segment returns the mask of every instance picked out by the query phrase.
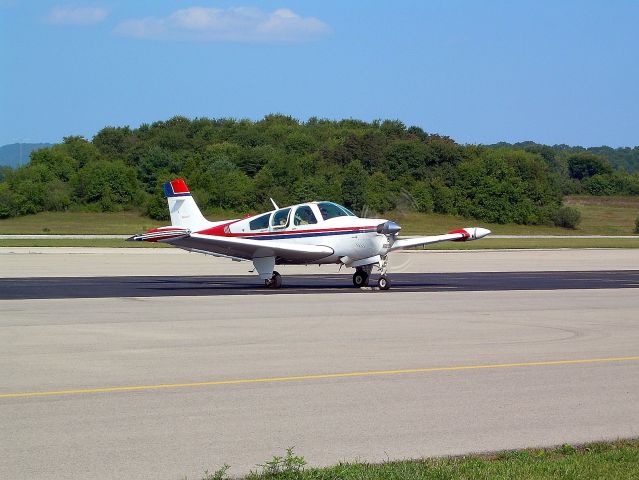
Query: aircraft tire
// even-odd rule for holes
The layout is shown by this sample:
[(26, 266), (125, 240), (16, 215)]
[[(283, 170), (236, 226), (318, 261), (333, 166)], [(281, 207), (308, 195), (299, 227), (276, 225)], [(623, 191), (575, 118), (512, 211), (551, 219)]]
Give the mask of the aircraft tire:
[(368, 285), (369, 277), (369, 276), (365, 271), (361, 270), (357, 270), (353, 275), (353, 282), (354, 286), (359, 288), (364, 287)]
[(276, 271), (274, 271), (272, 276), (267, 285), (268, 288), (279, 289), (282, 285), (282, 278), (280, 274)]
[(379, 278), (378, 282), (378, 286), (380, 290), (389, 290), (391, 286), (391, 282), (389, 278), (383, 275)]

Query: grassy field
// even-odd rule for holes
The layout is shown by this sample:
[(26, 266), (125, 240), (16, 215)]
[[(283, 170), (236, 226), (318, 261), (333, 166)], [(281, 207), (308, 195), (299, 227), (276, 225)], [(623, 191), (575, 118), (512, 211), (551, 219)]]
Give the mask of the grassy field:
[(565, 204), (578, 209), (582, 215), (582, 221), (579, 229), (593, 234), (624, 235), (632, 234), (634, 230), (636, 220), (639, 216), (639, 197), (604, 197), (582, 196), (573, 196), (565, 198)]
[[(142, 215), (140, 212), (132, 211), (111, 213), (79, 212), (43, 212), (36, 214), (0, 220), (0, 234), (112, 234), (133, 235), (158, 226), (169, 225), (171, 221), (158, 221)], [(216, 212), (207, 214), (207, 218), (213, 221), (234, 217), (230, 212), (226, 218), (223, 213)]]
[[(475, 455), (456, 457), (388, 462), (380, 464), (353, 463), (318, 469), (304, 469), (301, 465), (305, 460), (301, 457), (289, 455), (265, 463), (257, 472), (246, 476), (244, 480), (288, 479), (311, 480), (468, 480), (508, 480), (515, 479), (538, 480), (614, 480), (637, 480), (639, 476), (639, 439), (607, 443), (595, 443), (576, 447), (568, 445), (552, 449), (536, 449), (504, 452), (488, 455)], [(227, 478), (222, 468), (218, 473), (204, 475), (203, 480), (221, 480)]]
[[(587, 234), (610, 235), (629, 235), (633, 234), (635, 220), (639, 214), (639, 197), (605, 197), (575, 196), (566, 198), (565, 203), (578, 209), (582, 214), (582, 222), (578, 230), (572, 230), (549, 226), (507, 225), (494, 224), (447, 215), (429, 214), (422, 214), (411, 212), (389, 212), (385, 216), (393, 219), (402, 225), (402, 235), (413, 235), (443, 233), (455, 228), (479, 225), (491, 229), (494, 234), (537, 235), (579, 235)], [(156, 221), (143, 216), (138, 212), (99, 213), (83, 212), (43, 212), (39, 214), (0, 220), (0, 234), (123, 234), (132, 235), (169, 222)], [(213, 221), (238, 216), (230, 212), (208, 212), (207, 217)]]
[(129, 212), (105, 213), (79, 212), (43, 212), (36, 214), (0, 220), (0, 234), (127, 234), (131, 235), (142, 232), (162, 223), (143, 216), (138, 212)]
[(502, 225), (467, 219), (455, 216), (431, 214), (420, 214), (412, 212), (405, 213), (389, 214), (390, 217), (398, 221), (402, 227), (402, 234), (409, 235), (429, 234), (448, 231), (452, 228), (471, 226), (481, 226), (490, 229), (494, 234), (535, 235), (632, 235), (635, 227), (635, 221), (639, 215), (639, 197), (611, 197), (571, 196), (564, 199), (565, 205), (578, 209), (582, 215), (582, 220), (578, 229), (574, 230), (551, 226), (520, 225), (510, 224)]

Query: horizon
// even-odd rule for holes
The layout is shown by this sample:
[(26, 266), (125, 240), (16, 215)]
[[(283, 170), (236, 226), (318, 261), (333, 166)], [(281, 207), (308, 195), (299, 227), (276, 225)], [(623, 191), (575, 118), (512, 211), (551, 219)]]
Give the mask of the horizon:
[(466, 1), (339, 2), (335, 0), (320, 2), (181, 1), (87, 2), (0, 0), (0, 36), (7, 73), (0, 78), (0, 145), (19, 143), (60, 143), (64, 136), (80, 135), (90, 139), (105, 126), (136, 128), (176, 116), (259, 120), (276, 111), (305, 123), (309, 118), (376, 120), (392, 119), (449, 137), (461, 144), (483, 144), (532, 142), (549, 145), (632, 147), (639, 145), (635, 126), (639, 113), (639, 61), (632, 53), (639, 40), (635, 22), (639, 15), (639, 3), (620, 0), (603, 4), (593, 1), (524, 1), (514, 5), (496, 1), (477, 3)]
[[(528, 139), (512, 142), (502, 140), (491, 143), (462, 143), (451, 137), (450, 138), (458, 144), (463, 145), (468, 145), (491, 146), (503, 143), (511, 145), (517, 145), (531, 142), (540, 145), (544, 145), (552, 147), (566, 146), (572, 148), (577, 148), (581, 147), (586, 149), (593, 148), (601, 148), (606, 147), (616, 149), (631, 148), (629, 149), (639, 148), (639, 142), (634, 145), (624, 145), (614, 146), (602, 144), (600, 145), (582, 145), (562, 143), (552, 144), (544, 144)], [(13, 145), (24, 145), (43, 144), (54, 145), (63, 143), (63, 137), (56, 141), (18, 141), (0, 145), (0, 148)], [(133, 130), (139, 129), (143, 125), (151, 125), (157, 122), (165, 122), (174, 117), (164, 119), (158, 120), (148, 123), (145, 122), (135, 126), (127, 125), (106, 125), (101, 128), (129, 128)], [(264, 118), (255, 120), (243, 118), (219, 117), (215, 118), (209, 117), (185, 117), (191, 121), (200, 118), (207, 118), (213, 120), (225, 118), (237, 121), (248, 120), (254, 122), (258, 122)], [(89, 136), (79, 135), (64, 135), (64, 137), (69, 136), (79, 136), (88, 141), (92, 141), (93, 137), (99, 132), (99, 130)], [(360, 120), (352, 118), (332, 119), (320, 118), (319, 120), (339, 121), (344, 120)], [(292, 117), (301, 124), (306, 123), (309, 119), (303, 120)], [(425, 132), (429, 134), (436, 134), (446, 136), (445, 134), (438, 132)], [(396, 120), (400, 119), (374, 119), (373, 121)], [(407, 128), (413, 126), (405, 124)], [(277, 115), (275, 114), (265, 114), (268, 115)]]

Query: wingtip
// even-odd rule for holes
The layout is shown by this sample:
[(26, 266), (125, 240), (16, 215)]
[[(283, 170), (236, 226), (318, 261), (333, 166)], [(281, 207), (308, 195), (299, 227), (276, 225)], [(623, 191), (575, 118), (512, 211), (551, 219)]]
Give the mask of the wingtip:
[(478, 239), (485, 237), (491, 234), (491, 230), (484, 228), (480, 227), (476, 227), (475, 230), (475, 238)]

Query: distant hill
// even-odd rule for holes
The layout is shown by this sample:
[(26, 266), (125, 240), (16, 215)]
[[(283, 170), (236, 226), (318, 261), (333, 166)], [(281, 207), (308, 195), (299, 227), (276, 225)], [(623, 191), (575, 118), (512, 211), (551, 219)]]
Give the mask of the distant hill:
[(6, 145), (0, 147), (0, 166), (9, 166), (14, 168), (20, 165), (23, 165), (29, 162), (31, 152), (38, 149), (51, 147), (54, 144), (44, 143), (16, 143), (12, 144)]
[(614, 148), (606, 146), (584, 148), (580, 146), (571, 146), (563, 144), (555, 145), (546, 145), (540, 144), (530, 141), (526, 141), (512, 144), (504, 142), (486, 146), (493, 148), (513, 148), (533, 151), (537, 152), (539, 147), (551, 149), (555, 155), (567, 153), (589, 152), (606, 158), (616, 170), (624, 170), (631, 173), (635, 172), (639, 172), (639, 146)]

